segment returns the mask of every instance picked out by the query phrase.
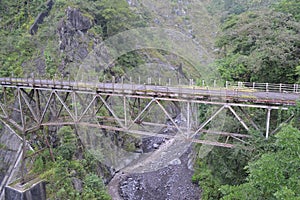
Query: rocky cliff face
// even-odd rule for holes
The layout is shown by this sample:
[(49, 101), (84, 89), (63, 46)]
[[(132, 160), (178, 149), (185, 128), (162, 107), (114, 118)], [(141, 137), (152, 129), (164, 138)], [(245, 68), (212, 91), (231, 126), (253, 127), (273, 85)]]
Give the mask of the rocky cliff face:
[(12, 130), (1, 123), (2, 130), (0, 132), (0, 200), (3, 195), (4, 195), (3, 191), (4, 187), (3, 186), (9, 182), (14, 181), (18, 176), (18, 167), (19, 169), (21, 163), (17, 164), (18, 155), (19, 156), (22, 144), (21, 138), (15, 134)]
[(66, 62), (75, 62), (79, 63), (89, 54), (88, 46), (91, 39), (87, 33), (87, 32), (93, 25), (91, 20), (87, 17), (82, 14), (78, 9), (69, 7), (66, 10), (66, 17), (62, 19), (58, 25), (59, 44), (59, 48), (66, 56)]

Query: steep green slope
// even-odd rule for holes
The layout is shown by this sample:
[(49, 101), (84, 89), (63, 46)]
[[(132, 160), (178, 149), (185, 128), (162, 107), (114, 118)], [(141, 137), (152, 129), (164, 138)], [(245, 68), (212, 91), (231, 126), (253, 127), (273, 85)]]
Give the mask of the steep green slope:
[[(234, 81), (272, 82), (276, 83), (285, 82), (294, 83), (299, 81), (299, 65), (300, 61), (299, 52), (299, 21), (298, 16), (299, 10), (298, 1), (240, 1), (211, 1), (210, 8), (212, 13), (220, 15), (222, 22), (221, 31), (216, 44), (220, 49), (216, 63), (223, 79)], [(292, 156), (300, 151), (292, 144), (298, 141), (299, 131), (289, 126), (280, 131), (277, 135), (273, 135), (267, 140), (260, 134), (255, 131), (249, 131), (253, 138), (245, 142), (246, 149), (237, 147), (233, 150), (214, 148), (203, 158), (199, 158), (196, 165), (196, 170), (193, 180), (198, 183), (203, 190), (202, 199), (299, 199), (299, 194), (295, 188), (299, 187), (299, 178), (295, 171), (299, 165), (298, 159)], [(271, 118), (272, 130), (277, 127), (293, 113), (295, 118), (290, 124), (298, 128), (299, 120), (298, 111), (299, 105), (288, 113), (284, 114), (280, 111), (272, 113)], [(265, 126), (263, 119), (266, 113), (260, 110), (246, 109), (252, 119), (261, 127)], [(227, 116), (223, 130), (230, 132), (242, 132), (243, 128), (231, 123), (233, 117)], [(291, 155), (284, 158), (278, 158), (284, 154)], [(288, 138), (292, 140), (287, 144), (284, 138)], [(287, 167), (288, 163), (292, 163), (292, 167)]]
[[(100, 44), (112, 37), (127, 30), (149, 26), (153, 26), (156, 16), (143, 6), (135, 8), (129, 6), (125, 0), (80, 1), (72, 0), (40, 1), (36, 0), (28, 1), (16, 1), (0, 0), (0, 76), (6, 76), (56, 78), (75, 79), (79, 78), (77, 69), (86, 66), (89, 55), (96, 55), (97, 59), (104, 61), (108, 58), (105, 53), (99, 55), (98, 49)], [(209, 24), (210, 17), (200, 3), (193, 11), (191, 5), (199, 2), (195, 1), (183, 6), (180, 2), (173, 2), (173, 6), (164, 11), (173, 16), (162, 22), (158, 26), (185, 33), (171, 33), (174, 40), (163, 45), (172, 47), (172, 43), (178, 43), (175, 38), (179, 35), (193, 43), (196, 49), (189, 54), (187, 47), (188, 56), (178, 54), (174, 51), (170, 51), (162, 49), (135, 49), (117, 58), (106, 68), (97, 65), (92, 72), (96, 80), (106, 80), (116, 76), (116, 80), (120, 80), (121, 75), (125, 77), (127, 81), (132, 76), (136, 81), (138, 76), (147, 77), (156, 76), (159, 68), (159, 76), (166, 81), (172, 78), (172, 84), (180, 79), (187, 84), (190, 78), (197, 79), (202, 77), (201, 73), (205, 74), (200, 68), (213, 62), (213, 56), (210, 55), (214, 34), (207, 36), (203, 30), (216, 33), (214, 24), (211, 28), (197, 29), (197, 19), (192, 16), (205, 15), (205, 19), (201, 21), (203, 27)], [(34, 167), (30, 175), (45, 178), (49, 181), (48, 194), (49, 198), (65, 198), (69, 195), (73, 198), (97, 198), (97, 195), (103, 195), (103, 199), (110, 198), (106, 195), (102, 179), (108, 181), (113, 170), (93, 158), (85, 150), (70, 127), (60, 129), (64, 134), (54, 134), (46, 128), (46, 132), (52, 139), (54, 161), (50, 152), (47, 148), (35, 158)], [(122, 138), (122, 150), (133, 151), (135, 138), (129, 136)], [(113, 133), (106, 133), (110, 135), (104, 140), (107, 146), (112, 146), (119, 142), (118, 137)], [(47, 146), (43, 139), (43, 132), (36, 132), (37, 137), (42, 139), (38, 145), (34, 145), (34, 149), (41, 149)], [(108, 148), (107, 152), (116, 160), (116, 156)], [(197, 64), (192, 64), (186, 57), (193, 56), (192, 60)], [(156, 6), (163, 6), (162, 2), (156, 2)], [(153, 2), (149, 1), (149, 6), (155, 6)], [(186, 16), (184, 12), (190, 13)], [(78, 188), (73, 185), (82, 186)]]

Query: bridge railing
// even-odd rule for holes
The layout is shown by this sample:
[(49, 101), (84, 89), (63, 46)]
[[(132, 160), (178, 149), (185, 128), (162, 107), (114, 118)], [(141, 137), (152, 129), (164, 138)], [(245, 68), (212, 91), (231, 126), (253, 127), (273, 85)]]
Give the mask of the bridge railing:
[[(285, 84), (281, 83), (277, 84), (269, 83), (243, 82), (239, 82), (219, 81), (215, 80), (209, 81), (199, 80), (195, 81), (192, 79), (167, 79), (147, 77), (143, 79), (139, 77), (134, 79), (130, 77), (125, 78), (121, 77), (118, 81), (114, 77), (110, 80), (107, 80), (101, 84), (105, 88), (105, 83), (110, 84), (117, 84), (144, 85), (149, 85), (173, 87), (184, 88), (202, 88), (208, 90), (231, 90), (253, 92), (266, 92), (289, 93), (300, 93), (300, 88), (299, 84)], [(7, 78), (0, 78), (0, 84), (6, 82), (4, 83), (22, 84), (36, 84), (48, 86), (63, 85), (68, 85), (72, 84), (72, 87), (85, 87), (96, 86), (100, 82), (90, 81), (78, 81), (76, 82), (68, 80), (60, 79), (53, 79), (25, 78), (15, 78), (9, 77)]]
[(299, 93), (300, 91), (299, 84), (284, 84), (280, 83), (278, 84), (268, 83), (264, 83), (246, 82), (237, 82), (235, 83), (230, 83), (230, 86), (237, 89), (248, 89), (254, 91), (270, 92), (289, 93)]
[(158, 78), (148, 77), (141, 79), (140, 76), (137, 80), (130, 77), (124, 78), (124, 77), (119, 81), (123, 83), (134, 84), (156, 85), (167, 86), (178, 86), (185, 87), (190, 86), (203, 88), (216, 89), (225, 89), (246, 90), (250, 92), (253, 91), (269, 92), (288, 93), (300, 93), (300, 88), (299, 84), (270, 83), (243, 82), (234, 82), (214, 80), (208, 80), (210, 81), (202, 80), (198, 80), (196, 81), (192, 79), (186, 80), (188, 79), (182, 79), (170, 78), (166, 79)]

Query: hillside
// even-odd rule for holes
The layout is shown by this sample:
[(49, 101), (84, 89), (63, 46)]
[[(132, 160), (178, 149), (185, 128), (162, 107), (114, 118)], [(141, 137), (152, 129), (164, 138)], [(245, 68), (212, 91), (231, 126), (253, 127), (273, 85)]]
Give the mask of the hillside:
[[(155, 1), (128, 3), (124, 1), (83, 1), (85, 2), (59, 0), (55, 1), (48, 1), (34, 1), (20, 2), (0, 1), (1, 44), (0, 51), (0, 76), (58, 78), (77, 80), (111, 80), (114, 75), (117, 81), (124, 75), (126, 81), (132, 80), (146, 82), (149, 76), (153, 82), (158, 81), (158, 77), (164, 82), (175, 82), (188, 83), (191, 78), (195, 80), (208, 74), (203, 68), (213, 62), (214, 58), (212, 53), (217, 25), (208, 25), (211, 18), (200, 1), (169, 2), (165, 5)], [(48, 186), (47, 191), (50, 198), (57, 196), (62, 198), (70, 192), (74, 192), (75, 197), (77, 188), (73, 188), (72, 184), (80, 184), (87, 178), (97, 182), (103, 179), (107, 183), (113, 174), (131, 160), (137, 158), (140, 154), (124, 151), (132, 148), (140, 140), (110, 132), (104, 133), (110, 137), (101, 136), (103, 149), (92, 149), (88, 152), (81, 153), (81, 143), (74, 141), (73, 127), (54, 127), (48, 132), (51, 146), (62, 146), (54, 149), (55, 157), (63, 159), (53, 163), (45, 150), (35, 162), (33, 172), (41, 177), (51, 176), (50, 183), (54, 183), (60, 177), (55, 171), (74, 170), (83, 172), (67, 179), (64, 187), (61, 183)], [(90, 191), (83, 190), (82, 195), (85, 199), (89, 195), (100, 195), (92, 187)], [(77, 165), (82, 162), (82, 157), (88, 163), (77, 169)], [(198, 23), (209, 28), (197, 30)], [(89, 158), (91, 152), (101, 163)], [(36, 148), (42, 148), (46, 144), (42, 140)], [(201, 14), (206, 17), (199, 21), (195, 18)], [(151, 32), (147, 27), (156, 27), (155, 32)], [(98, 130), (88, 130), (93, 132), (99, 138)], [(141, 28), (141, 32), (137, 34), (135, 28)], [(75, 157), (71, 158), (68, 152), (74, 153)], [(135, 44), (131, 42), (142, 36)], [(49, 160), (47, 164), (42, 162), (45, 158)], [(79, 132), (85, 132), (86, 128), (81, 128)], [(39, 137), (41, 133), (37, 132), (34, 137)], [(121, 39), (126, 42), (122, 43), (117, 43)], [(92, 175), (98, 175), (101, 179), (98, 179)], [(60, 136), (63, 131), (67, 136)], [(74, 145), (80, 145), (77, 150)], [(83, 142), (86, 138), (80, 138)], [(52, 192), (59, 190), (57, 194)]]
[[(300, 83), (300, 24), (299, 20), (300, 4), (298, 0), (120, 0), (33, 0), (23, 1), (0, 0), (0, 77), (19, 77), (109, 82), (113, 80), (146, 84), (188, 84), (192, 80), (198, 85), (216, 80), (222, 86), (227, 81), (237, 82)], [(252, 130), (248, 132), (234, 122), (234, 116), (227, 113), (226, 119), (211, 123), (207, 126), (213, 127), (224, 121), (223, 131), (254, 135), (254, 139), (249, 139), (245, 144), (246, 148), (241, 147), (233, 150), (216, 148), (164, 140), (160, 138), (144, 138), (117, 132), (77, 126), (53, 126), (32, 133), (27, 139), (37, 152), (37, 156), (29, 152), (27, 156), (35, 158), (29, 171), (29, 176), (44, 178), (48, 181), (47, 194), (50, 199), (111, 199), (106, 186), (115, 175), (110, 191), (118, 191), (117, 198), (122, 195), (124, 199), (152, 198), (159, 196), (172, 199), (199, 198), (200, 194), (202, 199), (245, 199), (245, 193), (255, 199), (259, 199), (258, 193), (266, 199), (286, 199), (299, 198), (299, 193), (296, 189), (299, 184), (295, 178), (299, 165), (294, 154), (300, 150), (292, 147), (299, 138), (299, 105), (287, 113), (279, 111), (271, 114), (271, 128), (284, 127), (276, 136), (272, 135), (270, 140), (265, 141), (260, 134)], [(18, 138), (15, 134), (9, 133), (1, 123), (0, 144), (1, 163), (0, 180), (2, 180), (15, 162), (16, 144), (10, 144), (11, 138)], [(278, 178), (280, 185), (273, 185), (265, 179), (270, 176), (267, 165), (268, 161), (275, 163), (276, 159), (283, 159), (285, 153), (290, 154), (272, 172), (279, 170), (286, 172)], [(185, 110), (180, 103), (170, 103), (165, 106), (174, 119), (185, 121), (180, 117), (185, 114)], [(203, 105), (193, 114), (198, 127), (215, 108)], [(265, 127), (264, 118), (266, 114), (263, 110), (254, 110), (250, 108), (245, 110), (258, 126)], [(168, 121), (154, 107), (148, 116), (167, 126)], [(118, 106), (124, 102), (116, 98), (109, 102), (118, 112)], [(131, 195), (136, 188), (145, 188), (145, 191), (136, 190), (136, 196)], [(196, 172), (191, 176), (192, 161)], [(264, 174), (260, 174), (259, 167), (265, 167)], [(290, 172), (287, 168), (289, 162), (293, 162)], [(187, 196), (176, 192), (181, 188)], [(292, 139), (291, 143), (286, 142), (284, 136)], [(289, 126), (282, 126), (283, 122), (288, 122)], [(204, 148), (206, 157), (201, 156)], [(294, 118), (289, 120), (291, 112)], [(254, 190), (248, 192), (248, 186)], [(182, 185), (177, 183), (182, 179)], [(280, 153), (275, 155), (272, 151)]]

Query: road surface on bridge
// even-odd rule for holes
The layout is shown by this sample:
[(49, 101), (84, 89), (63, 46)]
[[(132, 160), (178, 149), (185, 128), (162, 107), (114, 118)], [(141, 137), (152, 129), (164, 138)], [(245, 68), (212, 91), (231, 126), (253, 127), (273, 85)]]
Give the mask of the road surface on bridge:
[(286, 90), (280, 88), (273, 89), (263, 88), (265, 91), (261, 91), (262, 88), (256, 87), (247, 87), (243, 86), (233, 87), (204, 87), (189, 85), (191, 86), (181, 85), (174, 86), (166, 85), (165, 86), (159, 85), (152, 85), (128, 83), (103, 83), (74, 81), (54, 80), (35, 79), (13, 78), (0, 78), (0, 85), (7, 87), (33, 88), (33, 87), (47, 90), (48, 89), (83, 91), (101, 93), (110, 93), (113, 95), (119, 95), (126, 94), (143, 96), (141, 95), (163, 98), (178, 98), (187, 100), (191, 99), (196, 100), (223, 101), (239, 103), (244, 103), (248, 102), (260, 104), (277, 105), (295, 105), (296, 101), (300, 99), (300, 91), (298, 91), (298, 85), (289, 85), (291, 88), (285, 87)]

